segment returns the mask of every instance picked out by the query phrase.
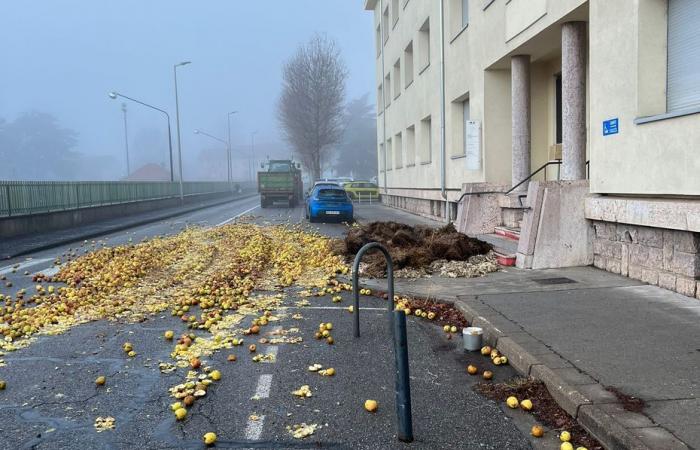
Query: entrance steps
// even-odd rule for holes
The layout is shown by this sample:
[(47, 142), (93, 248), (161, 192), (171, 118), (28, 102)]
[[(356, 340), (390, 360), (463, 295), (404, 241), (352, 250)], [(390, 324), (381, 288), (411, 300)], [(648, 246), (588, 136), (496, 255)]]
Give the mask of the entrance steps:
[(520, 234), (520, 229), (515, 227), (497, 226), (493, 233), (478, 235), (477, 238), (491, 244), (499, 264), (505, 266), (514, 266), (516, 262), (516, 256)]

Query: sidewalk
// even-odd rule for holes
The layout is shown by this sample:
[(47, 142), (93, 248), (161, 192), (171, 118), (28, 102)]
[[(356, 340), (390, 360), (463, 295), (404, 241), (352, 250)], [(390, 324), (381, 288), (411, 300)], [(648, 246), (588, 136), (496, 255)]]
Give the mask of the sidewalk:
[(77, 241), (91, 238), (158, 221), (167, 219), (191, 212), (255, 196), (258, 194), (243, 194), (239, 196), (218, 198), (191, 203), (178, 207), (159, 209), (147, 212), (86, 224), (78, 227), (35, 234), (0, 240), (0, 259), (11, 258)]
[[(396, 280), (396, 293), (435, 298), (456, 303), (474, 326), (483, 326), (487, 342), (498, 346), (518, 371), (544, 381), (557, 402), (609, 448), (659, 449), (700, 448), (700, 301), (589, 267), (528, 271), (511, 268), (477, 279), (446, 279), (438, 277), (414, 280)], [(613, 387), (627, 395), (642, 399), (647, 403), (641, 414), (628, 411), (606, 387)], [(363, 280), (363, 286), (385, 290), (386, 280)]]

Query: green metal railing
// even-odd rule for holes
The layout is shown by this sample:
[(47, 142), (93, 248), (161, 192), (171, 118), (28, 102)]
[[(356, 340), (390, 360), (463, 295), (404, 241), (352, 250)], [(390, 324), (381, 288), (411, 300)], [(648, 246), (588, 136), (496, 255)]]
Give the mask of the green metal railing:
[[(37, 181), (0, 181), (0, 217), (15, 216), (66, 210), (130, 202), (168, 198), (179, 197), (179, 182), (49, 182)], [(183, 192), (185, 196), (192, 195), (225, 192), (230, 190), (228, 182), (184, 182), (183, 187)]]

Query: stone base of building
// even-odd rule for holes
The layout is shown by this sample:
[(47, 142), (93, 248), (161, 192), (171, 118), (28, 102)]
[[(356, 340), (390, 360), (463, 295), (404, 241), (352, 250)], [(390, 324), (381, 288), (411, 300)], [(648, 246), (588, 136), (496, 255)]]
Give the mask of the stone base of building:
[(700, 208), (700, 201), (626, 199), (594, 196), (586, 200), (586, 216), (591, 219), (594, 227), (593, 251), (594, 255), (594, 266), (604, 270), (632, 278), (686, 295), (700, 299), (700, 232), (695, 229), (700, 223), (697, 219)]
[(455, 220), (457, 216), (456, 192), (450, 192), (448, 198), (449, 210), (446, 211), (446, 202), (441, 197), (441, 191), (419, 191), (421, 190), (410, 191), (403, 189), (390, 189), (389, 193), (382, 192), (382, 203), (386, 205), (418, 215), (440, 221), (446, 221), (448, 212), (450, 215), (450, 220)]

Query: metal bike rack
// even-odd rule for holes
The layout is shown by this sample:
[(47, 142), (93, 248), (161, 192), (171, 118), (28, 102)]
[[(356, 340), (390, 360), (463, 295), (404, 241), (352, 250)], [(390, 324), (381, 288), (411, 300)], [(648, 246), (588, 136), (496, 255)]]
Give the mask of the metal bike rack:
[(353, 266), (354, 323), (354, 338), (360, 338), (359, 319), (360, 308), (359, 303), (359, 266), (363, 255), (368, 251), (374, 249), (381, 251), (385, 258), (387, 265), (388, 299), (388, 312), (389, 330), (393, 338), (396, 376), (395, 381), (395, 401), (398, 423), (398, 439), (403, 442), (412, 442), (413, 438), (410, 387), (407, 334), (406, 325), (406, 316), (404, 310), (394, 311), (394, 288), (393, 261), (387, 249), (377, 242), (367, 244), (360, 249), (356, 255)]

